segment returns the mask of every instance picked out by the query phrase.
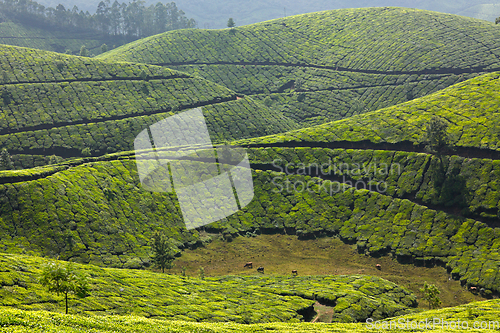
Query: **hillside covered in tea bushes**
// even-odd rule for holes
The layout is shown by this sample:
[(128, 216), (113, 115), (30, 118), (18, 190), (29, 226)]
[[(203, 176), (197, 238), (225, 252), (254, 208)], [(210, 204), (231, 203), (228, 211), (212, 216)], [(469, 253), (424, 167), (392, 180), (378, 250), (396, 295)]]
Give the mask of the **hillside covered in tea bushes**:
[(499, 96), (500, 84), (500, 72), (488, 74), (457, 84), (425, 97), (391, 107), (342, 120), (273, 136), (244, 140), (241, 144), (258, 145), (262, 144), (291, 145), (296, 144), (314, 146), (315, 143), (322, 144), (327, 144), (332, 147), (346, 145), (353, 148), (364, 146), (369, 147), (390, 147), (394, 150), (422, 150), (425, 143), (425, 135), (427, 125), (433, 116), (441, 118), (447, 125), (448, 143), (451, 147), (450, 154), (455, 152), (473, 157), (481, 155), (498, 157), (500, 137), (500, 100)]
[(332, 121), (394, 105), (426, 95), (480, 74), (500, 69), (500, 29), (493, 23), (464, 17), (419, 10), (386, 7), (380, 8), (346, 9), (299, 15), (231, 29), (215, 30), (185, 30), (164, 33), (128, 44), (101, 55), (102, 59), (154, 64), (191, 73), (223, 85), (234, 91), (260, 99), (268, 106), (281, 112), (304, 127)]
[[(171, 333), (198, 332), (215, 333), (266, 332), (270, 331), (284, 333), (292, 332), (303, 333), (331, 333), (348, 332), (357, 333), (374, 331), (379, 332), (385, 331), (379, 322), (376, 331), (373, 326), (368, 327), (366, 323), (338, 323), (326, 325), (322, 323), (270, 323), (258, 324), (218, 323), (198, 323), (183, 321), (170, 321), (167, 326), (164, 320), (152, 319), (136, 316), (97, 316), (67, 315), (57, 314), (45, 311), (28, 311), (4, 307), (0, 307), (0, 320), (5, 327), (0, 331), (25, 333), (30, 332), (51, 332), (58, 333), (62, 331), (69, 333), (87, 331), (99, 333), (110, 332), (128, 332), (133, 333), (166, 332)], [(414, 324), (430, 318), (439, 318), (444, 321), (453, 322), (459, 321), (465, 327), (469, 327), (471, 332), (497, 332), (499, 309), (498, 300), (489, 300), (455, 307), (429, 311), (392, 318), (393, 321)], [(430, 325), (425, 331), (439, 333), (450, 332), (450, 328), (444, 323), (434, 326)], [(408, 332), (408, 327), (398, 327), (390, 331), (397, 333)], [(480, 329), (482, 323), (485, 328)], [(474, 330), (475, 325), (479, 328)]]
[[(241, 211), (225, 219), (205, 227), (207, 231), (235, 236), (250, 233), (279, 233), (296, 234), (300, 238), (337, 235), (346, 242), (356, 243), (359, 252), (377, 256), (391, 253), (404, 263), (444, 264), (455, 278), (468, 285), (484, 287), (485, 295), (500, 291), (500, 278), (497, 274), (499, 264), (497, 211), (498, 197), (494, 180), (487, 177), (498, 173), (499, 164), (488, 160), (471, 160), (469, 173), (481, 175), (463, 183), (460, 188), (453, 187), (462, 176), (458, 173), (454, 179), (447, 176), (444, 184), (436, 183), (430, 164), (436, 164), (435, 158), (427, 154), (383, 151), (352, 151), (304, 148), (289, 149), (277, 148), (251, 148), (249, 152), (254, 171), (254, 200)], [(133, 155), (117, 154), (104, 158), (80, 160), (42, 169), (2, 172), (0, 191), (0, 231), (4, 235), (0, 241), (1, 251), (42, 255), (113, 267), (138, 268), (149, 266), (150, 238), (155, 230), (160, 230), (176, 241), (180, 249), (199, 246), (207, 241), (198, 230), (187, 231), (174, 193), (151, 193), (141, 188)], [(346, 182), (356, 179), (337, 177), (346, 186), (336, 183), (337, 176), (317, 178), (298, 174), (261, 170), (273, 170), (270, 166), (276, 158), (293, 163), (357, 163), (375, 160), (379, 163), (400, 163), (401, 173), (389, 173), (386, 177), (365, 175), (355, 177), (372, 185), (371, 190), (353, 188)], [(456, 199), (456, 190), (471, 194), (464, 203)], [(460, 167), (459, 159), (445, 162), (448, 169)], [(376, 184), (386, 180), (386, 190), (377, 190)]]
[[(315, 314), (313, 307), (316, 301), (334, 307), (335, 313), (333, 322), (357, 322), (364, 321), (368, 318), (380, 319), (414, 312), (413, 308), (417, 305), (415, 296), (407, 290), (381, 278), (365, 276), (268, 277), (260, 276), (208, 278), (203, 279), (134, 270), (101, 268), (89, 265), (76, 265), (76, 269), (89, 277), (90, 295), (80, 300), (70, 300), (72, 313), (91, 315), (132, 315), (162, 319), (205, 322), (233, 322), (245, 324), (252, 324), (270, 322), (291, 322), (310, 321)], [(0, 293), (1, 297), (0, 306), (8, 306), (28, 310), (45, 310), (59, 312), (61, 297), (48, 292), (38, 282), (41, 267), (50, 260), (34, 257), (0, 254)]]
[(295, 128), (295, 123), (287, 119), (278, 112), (268, 108), (250, 98), (237, 98), (236, 93), (214, 83), (179, 72), (156, 66), (110, 63), (91, 59), (11, 46), (0, 46), (2, 54), (6, 61), (1, 61), (0, 108), (0, 147), (7, 149), (11, 155), (20, 155), (14, 158), (17, 167), (30, 167), (45, 163), (48, 156), (54, 155), (66, 158), (89, 155), (102, 155), (106, 153), (131, 150), (135, 137), (145, 128), (168, 116), (189, 108), (202, 107), (207, 120), (207, 125), (214, 141), (230, 140), (279, 133)]

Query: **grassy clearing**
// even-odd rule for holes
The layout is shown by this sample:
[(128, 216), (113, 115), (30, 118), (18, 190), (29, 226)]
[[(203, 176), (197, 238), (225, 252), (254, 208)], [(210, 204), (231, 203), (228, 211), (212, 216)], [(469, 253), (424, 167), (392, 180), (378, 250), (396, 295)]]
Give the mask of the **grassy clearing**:
[[(299, 276), (316, 275), (344, 275), (361, 274), (381, 277), (407, 288), (421, 298), (420, 290), (425, 281), (437, 285), (441, 292), (440, 296), (444, 307), (454, 306), (484, 299), (480, 296), (472, 294), (457, 281), (449, 280), (450, 276), (444, 267), (424, 267), (398, 263), (391, 255), (378, 258), (359, 254), (355, 245), (349, 245), (336, 238), (327, 237), (311, 240), (298, 240), (296, 236), (276, 234), (277, 235), (260, 235), (253, 237), (239, 237), (230, 242), (218, 239), (202, 248), (184, 251), (181, 257), (175, 260), (175, 267), (169, 271), (174, 274), (180, 274), (181, 268), (186, 267), (187, 275), (197, 276), (199, 267), (204, 267), (207, 276), (239, 275), (244, 276), (260, 276), (255, 267), (264, 266), (266, 275), (292, 275), (292, 270), (297, 270)], [(243, 268), (244, 264), (249, 261), (254, 263), (253, 269)], [(427, 303), (419, 301), (419, 307), (423, 309), (427, 307)], [(376, 264), (381, 264), (382, 270), (375, 269)]]

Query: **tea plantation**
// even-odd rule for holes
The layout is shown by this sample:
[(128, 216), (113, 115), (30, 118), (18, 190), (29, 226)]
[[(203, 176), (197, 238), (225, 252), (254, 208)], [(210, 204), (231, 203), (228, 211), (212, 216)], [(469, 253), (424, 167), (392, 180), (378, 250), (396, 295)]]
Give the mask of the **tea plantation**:
[(207, 125), (214, 141), (219, 141), (253, 137), (280, 132), (296, 128), (296, 124), (276, 111), (271, 110), (249, 98), (238, 99), (235, 93), (214, 83), (179, 72), (155, 66), (112, 63), (36, 50), (9, 46), (0, 46), (1, 54), (7, 60), (1, 62), (2, 72), (0, 91), (0, 147), (5, 148), (13, 155), (25, 155), (14, 158), (18, 167), (30, 167), (43, 164), (49, 155), (56, 155), (64, 158), (82, 156), (84, 149), (88, 155), (102, 155), (106, 153), (133, 149), (134, 138), (146, 127), (182, 110), (201, 106), (207, 120)]
[[(246, 140), (238, 143), (251, 145), (270, 144), (290, 144), (299, 143), (310, 146), (316, 143), (327, 143), (334, 147), (339, 144), (352, 147), (377, 147), (373, 144), (389, 143), (394, 145), (384, 145), (395, 150), (419, 150), (417, 146), (423, 144), (426, 127), (432, 116), (436, 116), (448, 123), (448, 130), (449, 144), (460, 153), (460, 148), (473, 148), (466, 151), (473, 157), (477, 155), (488, 155), (488, 150), (498, 151), (500, 139), (499, 111), (500, 107), (500, 100), (498, 92), (500, 91), (500, 73), (496, 72), (478, 77), (452, 86), (430, 95), (408, 102), (373, 112), (354, 116), (347, 119), (274, 136)], [(409, 145), (398, 145), (398, 143), (409, 143)], [(494, 151), (491, 156), (497, 156)]]
[[(314, 315), (313, 304), (317, 301), (333, 306), (336, 313), (334, 322), (351, 322), (364, 321), (368, 318), (381, 319), (411, 312), (416, 305), (416, 297), (407, 290), (380, 278), (363, 276), (271, 277), (232, 277), (199, 279), (191, 277), (183, 277), (146, 271), (100, 268), (89, 265), (77, 265), (76, 269), (88, 275), (91, 294), (81, 300), (71, 299), (71, 313), (102, 315), (124, 314), (172, 320), (207, 322), (234, 322), (247, 324), (270, 322), (299, 322), (303, 320), (311, 320)], [(34, 257), (0, 254), (0, 282), (1, 306), (8, 306), (28, 310), (37, 310), (60, 311), (62, 303), (57, 295), (47, 292), (38, 282), (41, 266), (49, 260)]]
[(103, 59), (155, 64), (191, 73), (221, 84), (239, 93), (254, 96), (305, 127), (340, 119), (394, 105), (427, 95), (479, 74), (500, 69), (500, 30), (492, 23), (464, 17), (412, 9), (386, 7), (381, 8), (343, 9), (294, 16), (231, 29), (215, 30), (187, 30), (170, 32), (131, 43), (101, 55)]
[[(338, 323), (332, 324), (310, 323), (271, 323), (247, 325), (235, 323), (195, 323), (183, 321), (176, 321), (166, 322), (162, 320), (145, 318), (136, 316), (95, 316), (65, 315), (42, 311), (27, 311), (2, 307), (0, 311), (0, 332), (17, 332), (21, 333), (28, 332), (122, 332), (170, 332), (193, 332), (218, 333), (249, 332), (256, 333), (273, 331), (286, 333), (297, 332), (301, 333), (312, 332), (326, 333), (351, 332), (357, 333), (366, 332), (386, 332), (388, 329), (370, 329), (366, 323)], [(428, 311), (415, 315), (409, 315), (392, 318), (389, 320), (405, 322), (417, 322), (439, 318), (445, 321), (455, 321), (466, 322), (471, 332), (497, 332), (496, 326), (499, 314), (499, 304), (497, 300), (472, 303), (464, 306)], [(430, 326), (426, 331), (439, 333), (451, 331), (443, 322), (443, 326)], [(394, 328), (391, 332), (408, 332), (408, 328)], [(475, 323), (479, 328), (482, 322), (486, 329), (474, 329)], [(487, 329), (489, 324), (492, 329)]]
[[(254, 170), (255, 197), (252, 202), (240, 212), (206, 227), (209, 231), (235, 235), (250, 232), (283, 232), (294, 233), (303, 238), (325, 235), (337, 235), (347, 242), (356, 242), (359, 252), (374, 255), (392, 253), (404, 262), (441, 264), (447, 266), (453, 277), (471, 285), (485, 288), (485, 294), (500, 290), (500, 278), (498, 274), (498, 229), (493, 216), (478, 212), (498, 212), (498, 193), (493, 179), (489, 182), (488, 175), (498, 173), (498, 164), (487, 160), (472, 160), (469, 165), (485, 175), (462, 185), (476, 191), (469, 204), (479, 211), (471, 214), (484, 222), (457, 213), (456, 208), (463, 204), (438, 195), (447, 191), (432, 186), (432, 175), (423, 165), (432, 163), (432, 157), (421, 154), (377, 151), (364, 155), (354, 151), (323, 151), (316, 149), (283, 150), (279, 149), (251, 150), (251, 162), (268, 162), (276, 154), (294, 161), (294, 157), (305, 163), (325, 160), (312, 156), (325, 155), (334, 159), (340, 156), (347, 162), (349, 158), (362, 163), (364, 158), (394, 159), (401, 162), (401, 179), (390, 173), (387, 179), (388, 191), (355, 190), (351, 186), (308, 176)], [(124, 153), (108, 157), (117, 160), (89, 159), (39, 169), (4, 172), (0, 190), (2, 201), (0, 223), (2, 252), (39, 254), (115, 267), (138, 268), (149, 265), (149, 240), (154, 230), (162, 230), (177, 241), (179, 248), (198, 246), (204, 241), (196, 230), (187, 231), (182, 220), (178, 203), (173, 193), (151, 193), (137, 187), (139, 183), (135, 161)], [(449, 204), (451, 210), (438, 206), (433, 210), (419, 203), (424, 201), (443, 200), (442, 205)], [(459, 159), (447, 164), (451, 169), (461, 164)], [(405, 200), (404, 192), (415, 196)]]

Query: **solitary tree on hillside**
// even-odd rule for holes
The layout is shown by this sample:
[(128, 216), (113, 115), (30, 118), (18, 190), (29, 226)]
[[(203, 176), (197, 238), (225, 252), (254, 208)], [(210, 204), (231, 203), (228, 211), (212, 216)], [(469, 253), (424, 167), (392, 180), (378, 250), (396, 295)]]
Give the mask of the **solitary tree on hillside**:
[(233, 28), (235, 27), (235, 23), (233, 19), (234, 18), (229, 18), (228, 23), (227, 21), (227, 25), (229, 28)]
[(152, 246), (153, 254), (152, 259), (153, 263), (156, 267), (161, 269), (163, 274), (165, 269), (169, 269), (173, 267), (173, 260), (175, 259), (176, 249), (174, 245), (171, 242), (164, 234), (159, 232), (154, 232), (152, 239)]
[(495, 23), (498, 24), (500, 23), (500, 17), (498, 17), (497, 19), (496, 17)]
[(88, 55), (88, 53), (87, 49), (85, 45), (83, 45), (80, 50), (80, 56), (85, 57), (89, 56)]
[(52, 262), (43, 266), (40, 282), (43, 286), (47, 287), (49, 292), (56, 292), (58, 296), (61, 292), (65, 297), (65, 313), (68, 314), (68, 294), (72, 293), (76, 295), (77, 297), (82, 298), (88, 295), (89, 289), (86, 276), (75, 271), (73, 266), (70, 262), (64, 267), (60, 264)]
[(435, 285), (431, 284), (427, 284), (427, 282), (424, 282), (424, 287), (419, 290), (423, 293), (423, 296), (424, 300), (428, 301), (429, 305), (429, 308), (432, 309), (439, 307), (441, 303), (441, 302), (438, 296), (440, 293), (440, 291)]
[(425, 136), (424, 140), (426, 144), (426, 148), (429, 152), (438, 155), (440, 158), (442, 154), (449, 146), (450, 142), (449, 136), (447, 132), (448, 128), (448, 124), (440, 118), (436, 116), (433, 116), (427, 125), (426, 130)]
[(8, 153), (7, 149), (3, 148), (0, 153), (0, 168), (4, 170), (9, 170), (13, 169), (13, 165), (10, 154)]

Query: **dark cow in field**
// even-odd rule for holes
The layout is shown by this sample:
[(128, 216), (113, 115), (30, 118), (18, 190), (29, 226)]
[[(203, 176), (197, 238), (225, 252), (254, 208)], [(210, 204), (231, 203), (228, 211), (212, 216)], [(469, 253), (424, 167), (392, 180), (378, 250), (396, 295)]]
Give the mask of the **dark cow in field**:
[(297, 270), (292, 270), (292, 274), (294, 275), (298, 275), (298, 274)]
[(244, 268), (253, 268), (253, 263), (251, 262), (247, 262), (244, 266)]
[(258, 267), (257, 269), (257, 272), (264, 273), (264, 267), (260, 266), (262, 267)]

